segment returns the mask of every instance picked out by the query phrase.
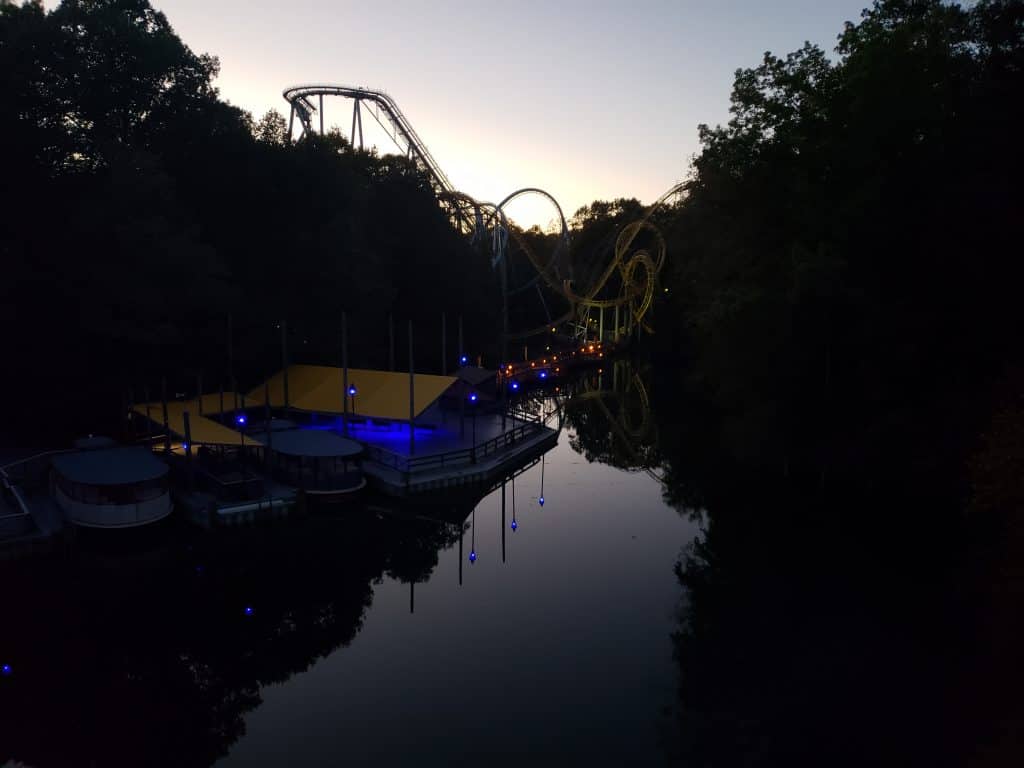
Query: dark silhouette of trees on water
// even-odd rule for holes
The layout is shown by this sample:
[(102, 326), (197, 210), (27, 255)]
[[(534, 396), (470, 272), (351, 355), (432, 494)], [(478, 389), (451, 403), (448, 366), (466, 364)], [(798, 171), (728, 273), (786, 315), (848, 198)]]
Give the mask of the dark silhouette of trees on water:
[[(1021, 670), (1019, 655), (1024, 482), (1020, 297), (1024, 95), (1024, 1), (988, 0), (959, 5), (930, 0), (883, 0), (843, 30), (833, 56), (812, 45), (736, 73), (729, 124), (702, 127), (685, 199), (654, 214), (669, 246), (653, 335), (641, 350), (655, 361), (650, 391), (658, 442), (645, 454), (663, 461), (667, 500), (702, 520), (703, 534), (677, 567), (686, 595), (675, 646), (681, 669), (679, 719), (686, 765), (1008, 764), (1019, 741)], [(449, 227), (424, 180), (405, 159), (355, 151), (337, 134), (286, 144), (284, 118), (272, 112), (257, 120), (220, 99), (212, 84), (218, 62), (192, 53), (144, 0), (72, 0), (47, 13), (38, 5), (0, 5), (0, 159), (11, 191), (0, 219), (0, 326), (4, 330), (6, 432), (28, 434), (54, 421), (70, 430), (96, 426), (96, 413), (114, 413), (125, 386), (166, 375), (224, 377), (224, 316), (233, 314), (238, 378), (257, 377), (278, 364), (279, 320), (287, 317), (294, 359), (336, 361), (340, 309), (350, 311), (354, 359), (376, 366), (386, 363), (386, 312), (430, 321), (443, 311), (463, 313), (475, 348), (497, 338), (496, 285), (488, 260)], [(581, 282), (601, 271), (600, 251), (643, 207), (625, 199), (588, 205), (573, 217), (573, 262)], [(601, 430), (605, 414), (584, 403), (575, 414), (580, 444), (596, 458), (628, 467), (633, 460)], [(435, 562), (436, 548), (415, 549), (415, 534), (371, 568), (414, 581)], [(356, 591), (330, 648), (347, 641), (364, 598)], [(521, 236), (539, 253), (551, 248), (551, 235), (530, 229)], [(249, 674), (234, 706), (248, 709)], [(426, 347), (423, 358), (433, 367), (440, 350)], [(228, 732), (202, 760), (235, 738)]]
[(663, 279), (670, 292), (659, 306), (652, 399), (659, 424), (659, 449), (666, 458), (666, 496), (701, 521), (703, 532), (676, 570), (686, 592), (675, 647), (680, 666), (681, 765), (1019, 765), (1021, 740), (1020, 587), (1024, 559), (1022, 417), (1020, 222), (1024, 160), (1020, 139), (1024, 84), (1024, 2), (1006, 0), (956, 5), (929, 0), (879, 1), (842, 32), (834, 57), (811, 45), (736, 74), (730, 123), (701, 129), (702, 150), (694, 161), (688, 198), (661, 216), (671, 256)]

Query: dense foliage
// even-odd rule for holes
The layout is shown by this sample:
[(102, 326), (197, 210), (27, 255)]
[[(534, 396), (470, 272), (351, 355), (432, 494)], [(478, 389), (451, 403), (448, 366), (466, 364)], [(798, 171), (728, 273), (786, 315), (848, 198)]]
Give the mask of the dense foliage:
[(914, 461), (919, 448), (930, 471), (963, 443), (963, 420), (975, 418), (971, 402), (1019, 356), (1019, 287), (1023, 272), (1015, 223), (1024, 204), (1019, 181), (1024, 170), (1019, 134), (1024, 102), (1024, 6), (1017, 0), (987, 0), (963, 7), (932, 0), (888, 0), (878, 3), (841, 34), (834, 58), (811, 44), (782, 58), (767, 53), (761, 66), (737, 72), (728, 126), (701, 126), (702, 151), (695, 160), (689, 196), (671, 219), (667, 282), (672, 310), (659, 315), (660, 328), (669, 320), (672, 345), (685, 344), (690, 354), (689, 376), (724, 418), (724, 435), (753, 462), (812, 466), (817, 472), (852, 464), (866, 481), (900, 455)]
[(283, 118), (272, 112), (259, 121), (220, 99), (212, 83), (219, 67), (215, 58), (191, 52), (147, 0), (67, 0), (48, 13), (38, 3), (0, 4), (0, 158), (10, 190), (0, 222), (0, 255), (4, 268), (0, 299), (11, 397), (29, 406), (16, 415), (26, 417), (45, 404), (63, 409), (66, 426), (95, 429), (98, 417), (112, 417), (127, 387), (149, 385), (154, 396), (161, 376), (168, 376), (170, 391), (193, 390), (199, 369), (213, 389), (227, 376), (226, 330), (228, 313), (233, 315), (236, 374), (245, 387), (280, 363), (280, 320), (288, 320), (293, 360), (338, 363), (341, 310), (349, 312), (353, 364), (387, 365), (389, 311), (396, 317), (398, 361), (405, 363), (405, 321), (416, 321), (422, 366), (440, 364), (440, 313), (448, 312), (452, 350), (456, 315), (464, 315), (470, 350), (492, 341), (497, 325), (494, 279), (487, 259), (473, 251), (449, 225), (424, 179), (405, 158), (353, 151), (339, 135), (287, 144)]
[(675, 647), (682, 671), (679, 716), (686, 765), (1007, 765), (1020, 763), (1019, 659), (1022, 535), (1021, 377), (1019, 220), (1024, 201), (1019, 182), (1024, 166), (1019, 137), (1024, 95), (1024, 2), (1000, 0), (954, 5), (932, 0), (883, 0), (845, 28), (833, 57), (811, 45), (737, 73), (729, 125), (701, 128), (702, 151), (696, 158), (687, 199), (664, 216), (670, 255), (665, 280), (670, 292), (658, 315), (661, 362), (655, 395), (667, 468), (667, 496), (702, 521), (702, 534), (677, 568), (687, 596)]

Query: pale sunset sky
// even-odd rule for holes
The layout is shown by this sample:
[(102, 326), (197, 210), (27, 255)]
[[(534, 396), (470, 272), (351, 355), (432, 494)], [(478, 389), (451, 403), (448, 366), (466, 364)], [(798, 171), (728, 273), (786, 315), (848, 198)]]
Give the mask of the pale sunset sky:
[[(456, 187), (476, 198), (496, 202), (521, 186), (540, 186), (558, 198), (567, 217), (591, 200), (633, 196), (649, 203), (687, 175), (689, 160), (698, 149), (697, 124), (726, 122), (734, 70), (758, 64), (765, 50), (784, 55), (809, 40), (831, 52), (845, 20), (857, 20), (867, 0), (671, 0), (520, 2), (391, 0), (371, 3), (342, 0), (152, 0), (191, 49), (220, 57), (221, 71), (217, 84), (223, 97), (259, 117), (272, 107), (288, 116), (281, 92), (288, 85), (321, 82), (368, 86), (389, 92)], [(508, 211), (520, 224), (546, 224), (554, 214), (538, 200), (525, 200)], [(326, 121), (349, 133), (352, 104), (335, 98), (325, 106)], [(393, 148), (364, 114), (365, 141), (385, 153)]]

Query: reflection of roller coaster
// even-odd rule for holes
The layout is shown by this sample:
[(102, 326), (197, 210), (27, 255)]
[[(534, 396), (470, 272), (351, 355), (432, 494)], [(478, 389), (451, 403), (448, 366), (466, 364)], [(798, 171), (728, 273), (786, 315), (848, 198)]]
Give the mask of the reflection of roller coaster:
[[(676, 185), (645, 211), (644, 216), (622, 228), (607, 253), (596, 254), (598, 259), (610, 258), (607, 266), (589, 286), (576, 286), (569, 251), (569, 229), (561, 207), (552, 195), (538, 188), (526, 188), (515, 191), (497, 204), (482, 202), (456, 190), (392, 98), (384, 92), (361, 87), (324, 84), (293, 86), (282, 92), (291, 107), (287, 133), (291, 139), (297, 116), (304, 136), (324, 133), (324, 97), (339, 97), (353, 101), (350, 141), (354, 148), (364, 149), (362, 116), (365, 109), (399, 149), (427, 177), (440, 204), (455, 225), (478, 243), (490, 236), (493, 265), (500, 266), (504, 299), (503, 326), (505, 340), (524, 339), (551, 332), (560, 326), (571, 326), (575, 338), (596, 338), (616, 341), (641, 329), (653, 332), (650, 315), (666, 253), (664, 238), (650, 220), (659, 208), (684, 192), (684, 185)], [(505, 210), (514, 201), (525, 196), (539, 196), (549, 202), (556, 213), (556, 232), (550, 252), (545, 259), (537, 255), (519, 228), (511, 226)], [(508, 298), (535, 291), (547, 318), (544, 325), (510, 332), (508, 325)], [(514, 252), (529, 262), (532, 276), (520, 285), (508, 286), (508, 263)], [(543, 287), (562, 298), (568, 306), (564, 312), (553, 315), (544, 296)], [(605, 310), (611, 310), (611, 333), (605, 331)], [(643, 241), (646, 247), (634, 247)]]

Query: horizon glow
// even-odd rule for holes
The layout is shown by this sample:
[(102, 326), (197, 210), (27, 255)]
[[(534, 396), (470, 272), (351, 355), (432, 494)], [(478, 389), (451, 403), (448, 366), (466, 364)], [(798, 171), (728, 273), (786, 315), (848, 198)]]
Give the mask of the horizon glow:
[[(333, 0), (294, 0), (286, 4), (260, 0), (151, 0), (193, 52), (217, 55), (222, 67), (216, 83), (223, 98), (260, 118), (270, 108), (289, 114), (281, 92), (290, 85), (319, 82), (361, 85), (389, 92), (455, 187), (475, 198), (496, 203), (521, 187), (542, 187), (558, 200), (567, 219), (584, 204), (633, 196), (648, 204), (689, 175), (689, 161), (698, 152), (697, 125), (726, 123), (734, 70), (759, 64), (765, 50), (784, 55), (808, 40), (831, 52), (846, 20), (856, 21), (870, 0), (784, 0), (770, 4), (747, 0), (642, 0), (633, 4), (570, 0), (555, 5), (532, 0), (509, 4), (440, 0), (431, 4), (402, 0), (379, 5)], [(528, 198), (510, 205), (507, 213), (521, 226), (550, 226), (557, 215), (548, 203)], [(325, 124), (350, 132), (351, 102), (327, 100)], [(389, 154), (393, 146), (364, 109), (363, 121), (366, 144)], [(59, 3), (46, 0), (48, 10)]]

